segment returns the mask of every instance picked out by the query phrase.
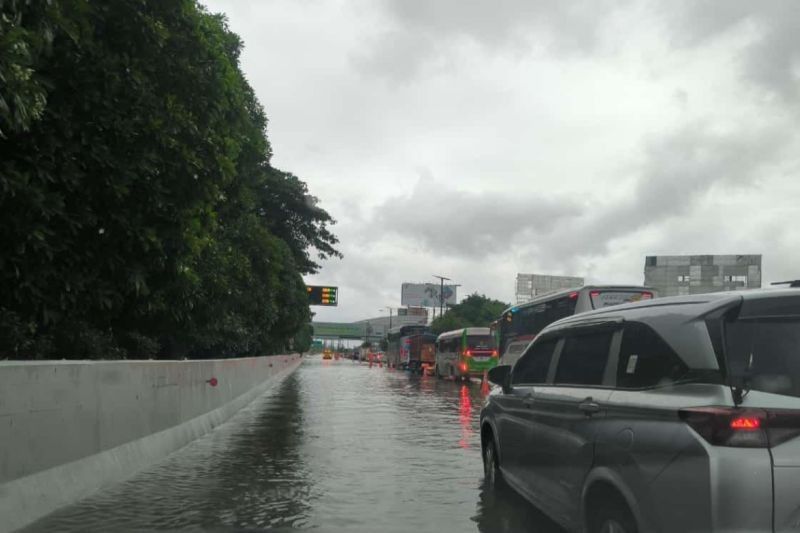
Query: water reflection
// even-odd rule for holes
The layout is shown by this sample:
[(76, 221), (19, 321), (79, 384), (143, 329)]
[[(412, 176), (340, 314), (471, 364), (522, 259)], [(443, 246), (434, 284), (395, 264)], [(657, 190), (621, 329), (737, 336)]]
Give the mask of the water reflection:
[(326, 361), (316, 358), (305, 361), (298, 371), (220, 428), (131, 480), (39, 521), (31, 530), (82, 531), (225, 528), (275, 531), (284, 528), (315, 529), (322, 531), (479, 531), (483, 532), (558, 531), (553, 524), (510, 490), (494, 493), (483, 489), (478, 418), (485, 392), (477, 382), (464, 384), (346, 361)]
[(473, 423), (472, 402), (468, 385), (462, 385), (460, 391), (459, 415), (459, 419), (461, 430), (461, 439), (458, 444), (464, 449), (468, 449), (473, 439), (473, 433), (472, 425)]
[(481, 533), (511, 533), (526, 532), (549, 533), (562, 533), (562, 530), (539, 511), (506, 485), (502, 485), (494, 489), (489, 489), (482, 481), (479, 487), (479, 499), (477, 507), (477, 513), (473, 518)]

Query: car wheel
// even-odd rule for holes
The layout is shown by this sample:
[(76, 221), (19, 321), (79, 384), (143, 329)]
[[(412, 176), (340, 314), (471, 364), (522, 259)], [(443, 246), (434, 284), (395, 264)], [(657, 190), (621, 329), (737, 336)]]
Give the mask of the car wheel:
[(484, 447), (483, 452), (484, 476), (487, 486), (492, 489), (498, 486), (502, 483), (502, 476), (499, 465), (496, 446), (493, 438), (490, 438)]
[(637, 533), (638, 529), (636, 526), (635, 519), (625, 503), (617, 500), (620, 498), (605, 498), (601, 501), (596, 503), (591, 511), (589, 522), (589, 533)]

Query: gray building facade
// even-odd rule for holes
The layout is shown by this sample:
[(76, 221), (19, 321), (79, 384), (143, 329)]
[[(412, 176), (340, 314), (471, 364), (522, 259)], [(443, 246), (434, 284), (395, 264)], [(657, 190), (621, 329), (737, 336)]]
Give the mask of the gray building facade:
[(760, 288), (762, 284), (761, 270), (762, 264), (762, 255), (666, 255), (664, 256), (647, 256), (645, 260), (644, 275), (644, 284), (657, 290), (660, 297)]
[(584, 278), (571, 276), (558, 276), (535, 274), (518, 273), (516, 278), (515, 291), (516, 303), (519, 304), (527, 302), (538, 296), (564, 289), (578, 287), (584, 285)]

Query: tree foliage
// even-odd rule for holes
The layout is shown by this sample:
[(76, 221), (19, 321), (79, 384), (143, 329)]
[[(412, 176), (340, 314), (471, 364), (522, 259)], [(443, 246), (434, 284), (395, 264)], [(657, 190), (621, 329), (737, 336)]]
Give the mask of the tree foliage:
[(271, 167), (265, 114), (239, 68), (240, 38), (228, 30), (224, 17), (207, 13), (195, 0), (118, 0), (103, 3), (86, 0), (0, 1), (0, 242), (5, 243), (0, 265), (0, 357), (43, 357), (230, 356), (283, 351), (311, 320), (302, 275), (319, 269), (312, 256), (339, 257), (335, 236), (327, 229), (334, 223), (298, 177)]
[(487, 327), (493, 321), (499, 318), (508, 305), (500, 301), (488, 298), (486, 296), (473, 293), (458, 304), (451, 307), (441, 316), (436, 318), (431, 325), (433, 333), (440, 334), (444, 332), (467, 327)]

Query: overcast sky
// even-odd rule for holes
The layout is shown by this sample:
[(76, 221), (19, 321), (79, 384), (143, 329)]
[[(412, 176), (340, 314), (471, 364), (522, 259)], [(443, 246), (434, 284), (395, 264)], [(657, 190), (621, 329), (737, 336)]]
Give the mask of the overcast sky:
[(642, 284), (645, 255), (700, 253), (763, 254), (764, 281), (800, 278), (800, 0), (573, 1), (555, 0), (206, 0), (209, 10), (224, 13), (245, 44), (241, 65), (269, 116), (268, 134), (274, 150), (273, 165), (299, 175), (338, 222), (334, 227), (345, 259), (325, 262), (321, 272), (305, 281), (340, 286), (340, 306), (334, 309), (315, 308), (318, 320), (348, 321), (377, 315), (382, 306), (399, 306), (401, 282), (434, 281), (431, 274), (445, 274), (461, 284), (459, 296), (476, 291), (510, 303), (517, 272), (585, 276), (589, 282)]

